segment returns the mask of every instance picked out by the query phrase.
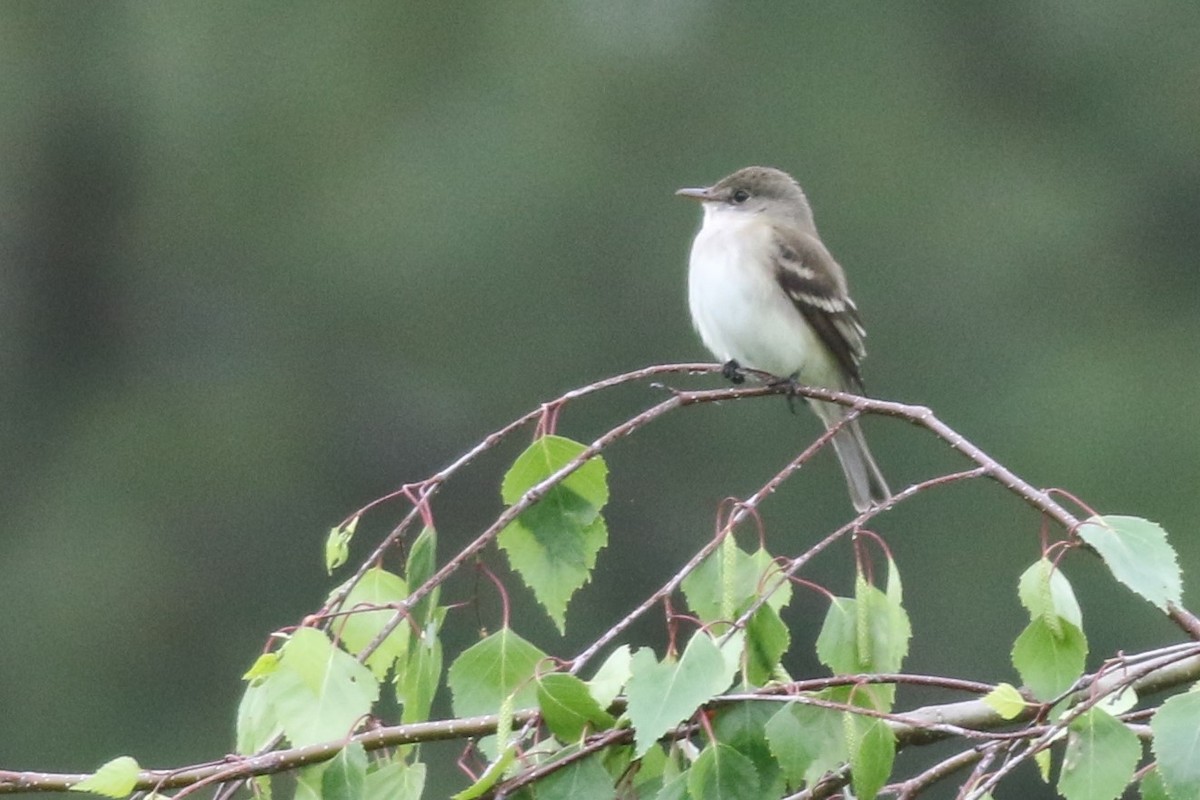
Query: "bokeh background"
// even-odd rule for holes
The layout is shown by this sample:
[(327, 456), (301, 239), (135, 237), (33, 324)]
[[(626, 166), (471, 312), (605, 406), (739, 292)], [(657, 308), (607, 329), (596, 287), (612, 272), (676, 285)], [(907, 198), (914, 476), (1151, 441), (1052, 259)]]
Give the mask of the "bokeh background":
[[(786, 2), (327, 3), (9, 2), (0, 5), (0, 754), (3, 769), (87, 770), (123, 752), (156, 767), (197, 761), (229, 751), (241, 676), (273, 630), (299, 621), (334, 585), (321, 568), (328, 527), (369, 499), (433, 472), (495, 427), (567, 389), (647, 364), (705, 358), (686, 317), (685, 262), (699, 209), (671, 195), (755, 162), (788, 169), (808, 188), (824, 238), (846, 269), (870, 333), (866, 378), (873, 395), (924, 404), (1033, 483), (1066, 488), (1103, 512), (1145, 515), (1168, 528), (1195, 591), (1200, 509), (1200, 269), (1200, 4), (1159, 1), (815, 5)], [(559, 639), (515, 581), (509, 582), (528, 635), (548, 650), (569, 656), (661, 582), (710, 534), (720, 498), (752, 492), (818, 430), (777, 400), (689, 410), (661, 422), (611, 451), (610, 543)], [(1014, 593), (1018, 573), (1038, 556), (1038, 518), (993, 486), (969, 485), (927, 494), (877, 521), (900, 563), (915, 628), (911, 670), (1014, 681), (1006, 655), (1024, 620)], [(1094, 667), (1106, 655), (1176, 640), (1180, 634), (1081, 555), (1065, 566), (1081, 597)], [(790, 553), (846, 518), (850, 505), (828, 454), (783, 488), (763, 510), (769, 547)], [(437, 509), (443, 557), (499, 510), (498, 477), (526, 437), (469, 470)], [(867, 423), (875, 453), (896, 486), (960, 464), (939, 444), (896, 421)], [(559, 431), (587, 441), (662, 394), (642, 385), (567, 408)], [(451, 653), (500, 620), (495, 594), (464, 580), (450, 598), (480, 600), (452, 617)], [(825, 603), (801, 594), (792, 608), (794, 673), (818, 671), (808, 647)], [(853, 565), (844, 548), (822, 558), (808, 577), (846, 591)], [(390, 505), (363, 521), (356, 556), (401, 513)], [(637, 644), (662, 642), (658, 622), (634, 631)]]

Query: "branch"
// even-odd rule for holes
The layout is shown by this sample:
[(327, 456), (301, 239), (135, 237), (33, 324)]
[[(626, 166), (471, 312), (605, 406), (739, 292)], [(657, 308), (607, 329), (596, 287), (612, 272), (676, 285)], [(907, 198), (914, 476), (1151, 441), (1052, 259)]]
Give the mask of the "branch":
[[(890, 714), (844, 704), (783, 694), (787, 691), (809, 691), (834, 685), (874, 683), (934, 686), (980, 693), (995, 688), (988, 684), (914, 674), (841, 676), (801, 681), (752, 693), (734, 693), (713, 699), (706, 707), (712, 709), (742, 702), (803, 702), (889, 720), (899, 746), (925, 745), (964, 733), (976, 738), (1027, 738), (1050, 735), (1053, 726), (1040, 726), (1013, 732), (996, 732), (1003, 727), (1034, 719), (1046, 707), (1033, 703), (1015, 719), (1005, 720), (981, 700), (936, 704)], [(229, 756), (224, 760), (172, 769), (144, 770), (139, 774), (135, 791), (156, 791), (181, 788), (200, 782), (231, 782), (286, 771), (332, 759), (349, 743), (359, 743), (368, 751), (443, 740), (475, 738), (496, 733), (501, 721), (497, 714), (377, 728), (335, 741), (252, 756)], [(1141, 697), (1173, 689), (1200, 679), (1200, 645), (1190, 644), (1152, 650), (1118, 659), (1118, 663), (1134, 663), (1135, 667), (1097, 672), (1084, 678), (1074, 698), (1089, 705), (1104, 697), (1132, 686)], [(0, 771), (0, 794), (66, 791), (91, 774)], [(629, 730), (618, 728), (593, 735), (584, 744), (585, 752), (537, 767), (535, 777), (540, 777), (631, 735)], [(516, 726), (538, 721), (536, 709), (517, 710), (511, 720)], [(530, 782), (525, 772), (504, 785), (507, 789)], [(625, 708), (619, 700), (611, 710), (620, 714)]]
[[(1074, 709), (1053, 722), (1008, 731), (1005, 727), (1042, 720), (1051, 705), (1030, 702), (1016, 719), (1004, 720), (979, 699), (884, 713), (796, 694), (836, 685), (875, 683), (922, 685), (982, 695), (994, 687), (987, 684), (936, 677), (897, 674), (842, 676), (807, 680), (714, 698), (708, 708), (743, 702), (804, 702), (886, 719), (901, 746), (922, 745), (952, 737), (984, 742), (978, 748), (948, 759), (890, 790), (906, 797), (956, 771), (974, 764), (971, 791), (985, 791), (1017, 765), (1051, 743), (1074, 717), (1105, 696), (1132, 686), (1143, 696), (1177, 687), (1200, 677), (1200, 645), (1186, 644), (1116, 658), (1078, 682), (1068, 697)], [(761, 588), (756, 603), (730, 624), (730, 632), (744, 626), (766, 598), (796, 576), (817, 554), (922, 491), (976, 478), (989, 477), (1073, 536), (1081, 521), (1049, 492), (1032, 486), (940, 420), (928, 408), (777, 382), (760, 373), (763, 384), (696, 390), (663, 387), (670, 394), (609, 429), (559, 470), (528, 490), (400, 603), (361, 609), (393, 611), (388, 622), (356, 657), (364, 662), (398, 626), (411, 619), (410, 609), (489, 547), (507, 526), (592, 458), (670, 412), (692, 406), (789, 394), (849, 407), (843, 426), (864, 413), (897, 418), (928, 430), (971, 463), (967, 468), (921, 480), (899, 491), (885, 503), (862, 512), (791, 559)], [(528, 735), (542, 723), (536, 711), (525, 709), (505, 719), (487, 716), (380, 727), (332, 742), (277, 750), (280, 738), (259, 753), (168, 770), (145, 770), (138, 775), (137, 790), (163, 790), (214, 783), (225, 784), (327, 761), (354, 741), (369, 751), (438, 740), (472, 738), (523, 725)], [(661, 377), (720, 373), (720, 364), (670, 364), (645, 367), (569, 391), (498, 428), (445, 467), (421, 481), (406, 485), (361, 507), (342, 526), (395, 499), (412, 504), (351, 577), (305, 625), (326, 624), (333, 615), (359, 613), (359, 609), (342, 610), (350, 589), (393, 549), (401, 546), (417, 519), (433, 526), (432, 501), (446, 483), (472, 462), (524, 428), (536, 424), (538, 434), (552, 430), (561, 409), (572, 402), (611, 388)], [(666, 582), (568, 662), (571, 674), (579, 674), (597, 655), (659, 604), (668, 604), (684, 579), (840, 430), (837, 425), (823, 433), (744, 500), (736, 503), (710, 540)], [(632, 733), (625, 727), (590, 735), (570, 756), (527, 767), (495, 791), (509, 793), (585, 756), (627, 740)], [(0, 794), (68, 790), (90, 775), (0, 771)], [(849, 781), (849, 770), (838, 770), (797, 797), (825, 797)], [(1200, 640), (1200, 619), (1181, 607), (1169, 606), (1167, 615), (1194, 640)], [(673, 737), (691, 737), (695, 727), (685, 725)], [(995, 772), (984, 774), (998, 757), (1003, 762)]]

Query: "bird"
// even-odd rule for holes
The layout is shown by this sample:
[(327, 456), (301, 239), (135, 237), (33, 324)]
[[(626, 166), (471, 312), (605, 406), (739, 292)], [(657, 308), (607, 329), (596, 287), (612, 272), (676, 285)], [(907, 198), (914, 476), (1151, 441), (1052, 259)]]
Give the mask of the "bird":
[[(820, 239), (806, 193), (790, 174), (772, 167), (752, 166), (738, 170), (708, 187), (679, 189), (675, 194), (701, 202), (704, 218), (691, 246), (688, 274), (688, 300), (692, 322), (704, 345), (724, 366), (724, 376), (740, 383), (744, 367), (808, 386), (862, 394), (861, 363), (865, 356), (865, 329), (849, 292), (843, 270)], [(860, 512), (888, 502), (892, 494), (868, 447), (857, 417), (847, 421), (848, 407), (812, 399), (808, 403), (827, 429), (842, 425), (831, 440), (844, 473), (853, 507)]]

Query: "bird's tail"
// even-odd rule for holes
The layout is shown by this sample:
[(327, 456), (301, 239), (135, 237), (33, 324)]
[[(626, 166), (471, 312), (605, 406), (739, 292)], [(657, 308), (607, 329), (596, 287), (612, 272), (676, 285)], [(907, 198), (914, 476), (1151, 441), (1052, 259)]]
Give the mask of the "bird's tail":
[[(832, 442), (847, 481), (850, 497), (855, 509), (861, 512), (875, 505), (882, 504), (891, 498), (891, 493), (881, 472), (870, 452), (857, 419), (848, 422), (834, 435)], [(812, 402), (813, 408), (828, 428), (841, 422), (846, 412), (845, 407), (830, 403)]]

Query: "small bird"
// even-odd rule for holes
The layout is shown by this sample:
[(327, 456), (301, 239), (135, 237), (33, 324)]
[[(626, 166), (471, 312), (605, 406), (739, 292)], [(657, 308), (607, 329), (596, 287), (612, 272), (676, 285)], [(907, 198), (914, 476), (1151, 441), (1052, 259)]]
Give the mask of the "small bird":
[[(740, 383), (740, 368), (750, 368), (814, 387), (863, 393), (860, 364), (865, 355), (865, 330), (849, 293), (843, 271), (820, 240), (806, 195), (793, 177), (778, 169), (754, 166), (741, 169), (706, 188), (681, 188), (676, 194), (702, 202), (703, 223), (694, 240), (690, 254), (688, 295), (692, 321), (705, 346), (725, 365), (725, 376)], [(861, 512), (892, 497), (855, 418), (838, 431), (831, 440), (847, 480), (852, 504)], [(836, 404), (811, 400), (810, 406), (828, 429), (845, 419), (847, 408)]]

